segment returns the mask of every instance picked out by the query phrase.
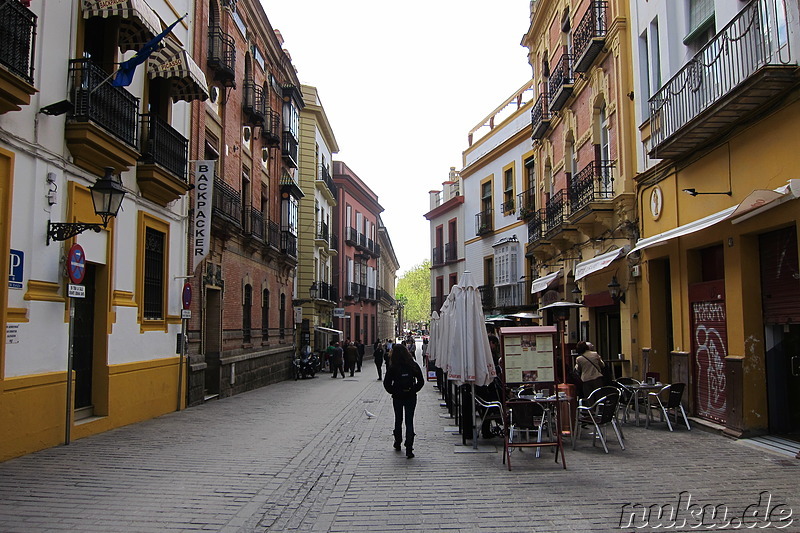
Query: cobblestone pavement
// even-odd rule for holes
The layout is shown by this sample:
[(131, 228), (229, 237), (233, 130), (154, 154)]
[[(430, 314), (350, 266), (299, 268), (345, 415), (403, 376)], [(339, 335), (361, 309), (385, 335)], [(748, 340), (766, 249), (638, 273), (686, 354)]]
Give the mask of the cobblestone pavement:
[[(502, 463), (502, 440), (484, 441), (478, 454), (463, 445), (430, 383), (421, 391), (417, 412), (416, 458), (410, 459), (392, 449), (392, 406), (370, 364), (354, 378), (332, 380), (328, 373), (309, 380), (288, 381), (84, 439), (0, 464), (0, 532), (78, 531), (115, 532), (219, 531), (227, 533), (263, 531), (368, 532), (395, 531), (501, 532), (610, 531), (690, 530), (700, 524), (699, 506), (717, 506), (718, 514), (712, 518), (707, 507), (702, 530), (729, 530), (752, 525), (788, 525), (782, 531), (800, 531), (800, 461), (699, 430), (668, 432), (662, 424), (649, 428), (625, 425), (626, 450), (612, 442), (609, 455), (583, 438), (575, 451), (566, 447), (567, 471), (554, 462), (550, 450), (536, 460), (532, 449), (512, 454), (514, 468), (510, 473)], [(746, 509), (751, 516), (748, 523), (738, 523)], [(670, 522), (669, 506), (679, 507)], [(645, 521), (644, 506), (653, 506)], [(657, 509), (666, 512), (659, 522)], [(365, 408), (377, 416), (368, 419)]]

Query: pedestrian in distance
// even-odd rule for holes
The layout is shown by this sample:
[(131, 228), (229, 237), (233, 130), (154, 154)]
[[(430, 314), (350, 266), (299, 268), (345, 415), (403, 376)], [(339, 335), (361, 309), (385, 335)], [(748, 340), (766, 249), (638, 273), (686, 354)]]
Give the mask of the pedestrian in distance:
[(340, 372), (343, 379), (345, 375), (343, 365), (343, 351), (339, 344), (339, 340), (334, 343), (331, 343), (332, 350), (331, 351), (330, 362), (331, 366), (332, 378), (336, 378)]
[(413, 359), (416, 361), (416, 354), (415, 356), (416, 349), (416, 345), (415, 341), (412, 336), (408, 335), (410, 336), (406, 339), (407, 348)]
[(415, 435), (414, 430), (414, 414), (417, 401), (417, 394), (425, 384), (421, 369), (403, 344), (399, 344), (394, 346), (390, 364), (387, 369), (383, 384), (386, 391), (392, 395), (393, 405), (395, 416), (395, 422), (393, 434), (394, 438), (394, 449), (400, 451), (403, 432), (403, 423), (405, 423), (405, 441), (406, 455), (409, 459), (414, 457), (413, 448)]
[(378, 378), (377, 379), (378, 381), (382, 381), (382, 366), (384, 362), (384, 357), (385, 353), (383, 345), (379, 340), (376, 340), (373, 346), (373, 352), (374, 362), (376, 366)]
[(428, 347), (429, 340), (424, 338), (422, 342), (421, 352), (422, 354), (423, 368), (427, 373), (428, 367), (428, 358), (427, 354), (429, 346)]
[(357, 362), (357, 367), (356, 371), (361, 373), (361, 370), (365, 353), (365, 346), (363, 342), (357, 338), (356, 345), (358, 351)]
[(590, 393), (604, 384), (604, 380), (603, 373), (604, 363), (600, 355), (595, 351), (592, 343), (585, 341), (581, 341), (576, 345), (576, 350), (579, 355), (576, 359), (575, 369), (580, 375), (580, 379), (582, 382), (582, 390), (584, 398), (588, 397)]
[(350, 372), (350, 376), (353, 377), (355, 371), (358, 358), (358, 349), (356, 345), (348, 339), (347, 345), (344, 349), (345, 370)]

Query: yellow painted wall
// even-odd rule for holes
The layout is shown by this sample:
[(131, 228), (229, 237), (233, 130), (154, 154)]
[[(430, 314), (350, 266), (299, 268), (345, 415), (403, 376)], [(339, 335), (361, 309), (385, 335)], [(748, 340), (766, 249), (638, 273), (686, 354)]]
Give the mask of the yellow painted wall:
[[(64, 443), (66, 410), (65, 397), (66, 393), (65, 372), (6, 379), (0, 402), (0, 428), (18, 428), (18, 431), (0, 431), (0, 461)], [(100, 433), (115, 428), (156, 417), (177, 410), (178, 357), (170, 357), (162, 359), (119, 365), (109, 366), (109, 415), (78, 422), (73, 427), (71, 433), (72, 440)]]

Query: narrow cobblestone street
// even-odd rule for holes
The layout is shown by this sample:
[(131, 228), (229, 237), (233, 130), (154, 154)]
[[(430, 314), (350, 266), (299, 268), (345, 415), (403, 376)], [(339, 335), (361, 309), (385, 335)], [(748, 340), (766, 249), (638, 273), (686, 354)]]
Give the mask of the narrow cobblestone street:
[[(794, 512), (783, 531), (800, 531), (800, 461), (700, 430), (668, 432), (662, 423), (648, 429), (625, 424), (626, 450), (612, 442), (609, 455), (583, 438), (575, 451), (566, 446), (567, 471), (554, 461), (548, 450), (537, 460), (532, 450), (514, 453), (512, 472), (502, 464), (502, 440), (481, 444), (481, 454), (464, 447), (430, 383), (421, 391), (417, 413), (416, 457), (410, 460), (391, 448), (392, 406), (371, 364), (353, 378), (332, 380), (325, 372), (310, 380), (289, 381), (98, 435), (0, 464), (0, 532), (78, 531), (115, 532), (207, 531), (238, 532), (265, 531), (461, 531), (504, 532), (619, 531), (623, 505), (678, 506), (681, 491), (695, 504), (727, 507), (730, 529), (747, 528), (738, 521), (747, 506), (755, 504), (757, 528), (770, 519), (768, 508)], [(684, 511), (685, 528), (673, 527), (669, 530), (691, 530), (692, 514)], [(638, 530), (662, 530), (652, 518)], [(772, 497), (770, 504), (760, 495), (764, 490)], [(715, 530), (725, 530), (718, 516)], [(772, 512), (773, 528), (779, 515)], [(368, 419), (365, 408), (377, 416)]]

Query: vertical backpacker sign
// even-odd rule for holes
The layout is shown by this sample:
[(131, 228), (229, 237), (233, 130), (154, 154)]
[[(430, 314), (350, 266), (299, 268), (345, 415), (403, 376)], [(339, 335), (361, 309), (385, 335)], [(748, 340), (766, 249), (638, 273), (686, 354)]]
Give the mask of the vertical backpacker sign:
[(194, 216), (191, 240), (192, 258), (192, 270), (193, 272), (208, 254), (211, 230), (211, 217), (215, 160), (196, 160), (195, 165)]

